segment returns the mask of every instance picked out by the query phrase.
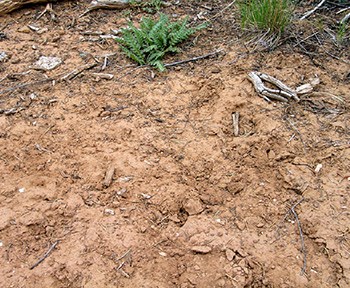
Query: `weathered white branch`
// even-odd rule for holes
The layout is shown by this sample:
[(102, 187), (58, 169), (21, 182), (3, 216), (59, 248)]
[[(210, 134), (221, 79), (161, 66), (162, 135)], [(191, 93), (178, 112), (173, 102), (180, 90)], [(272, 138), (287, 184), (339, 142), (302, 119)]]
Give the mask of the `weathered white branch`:
[(310, 16), (312, 14), (323, 5), (326, 1), (327, 0), (322, 0), (315, 8), (308, 12), (303, 15), (300, 19), (301, 20), (303, 20)]
[[(49, 2), (57, 2), (54, 0), (0, 0), (0, 15), (8, 13), (20, 8), (28, 4), (42, 3)], [(101, 9), (101, 8), (114, 9), (121, 9), (126, 7), (130, 4), (131, 0), (93, 0), (90, 4), (86, 13), (92, 10)]]
[(343, 19), (342, 17), (342, 21), (341, 19), (340, 23), (342, 25), (348, 21), (350, 17), (350, 11), (348, 14), (347, 13)]
[[(248, 75), (249, 79), (253, 84), (256, 90), (260, 96), (269, 101), (272, 99), (284, 102), (288, 102), (288, 99), (292, 98), (299, 102), (299, 99), (295, 90), (289, 87), (283, 83), (279, 80), (269, 75), (259, 72), (250, 72)], [(269, 82), (279, 89), (273, 89), (266, 86), (263, 81)]]

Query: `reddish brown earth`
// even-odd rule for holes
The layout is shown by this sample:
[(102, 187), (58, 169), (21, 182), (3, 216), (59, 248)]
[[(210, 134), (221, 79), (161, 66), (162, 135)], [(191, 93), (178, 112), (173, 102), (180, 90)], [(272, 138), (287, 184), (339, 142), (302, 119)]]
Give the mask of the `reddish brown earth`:
[[(112, 80), (99, 79), (91, 73), (100, 72), (106, 54), (117, 52), (119, 47), (110, 39), (98, 42), (88, 41), (81, 33), (88, 30), (107, 33), (126, 24), (127, 11), (98, 10), (78, 19), (89, 1), (72, 1), (53, 5), (58, 21), (53, 23), (48, 14), (36, 20), (44, 5), (26, 8), (1, 18), (1, 27), (7, 38), (0, 40), (0, 50), (9, 53), (9, 60), (0, 63), (0, 109), (17, 108), (18, 112), (8, 115), (0, 114), (0, 287), (331, 287), (350, 287), (350, 180), (349, 65), (331, 57), (311, 59), (286, 43), (272, 52), (248, 53), (240, 41), (232, 10), (218, 15), (211, 28), (198, 34), (196, 38), (183, 46), (184, 53), (165, 59), (169, 62), (205, 54), (220, 48), (226, 52), (218, 56), (172, 68), (161, 74), (145, 69), (127, 68), (132, 63), (119, 53), (110, 57), (104, 73), (115, 74)], [(317, 74), (321, 81), (316, 94), (305, 97), (298, 103), (268, 103), (257, 95), (247, 77), (247, 72), (257, 70), (270, 74), (295, 87)], [(220, 2), (204, 1), (200, 3), (216, 8), (211, 11), (202, 6), (185, 1), (164, 9), (166, 13), (195, 16), (200, 12), (210, 19), (224, 7)], [(96, 63), (94, 58), (99, 62), (97, 66), (82, 73), (70, 81), (50, 81), (8, 91), (4, 89), (50, 77), (56, 78), (86, 63)], [(58, 68), (48, 72), (33, 70), (32, 66), (40, 55), (61, 57), (64, 61)], [(306, 274), (301, 275), (303, 256), (297, 223), (292, 214), (285, 213), (304, 196), (303, 201), (295, 207), (302, 228), (307, 256)], [(240, 113), (240, 135), (234, 138), (231, 115), (234, 111)], [(110, 166), (116, 169), (109, 188), (102, 184)], [(57, 245), (48, 257), (34, 269), (30, 269), (57, 240)], [(41, 34), (24, 28), (29, 24), (48, 29)], [(139, 19), (143, 14), (132, 10), (133, 21)], [(314, 172), (318, 164), (322, 164), (321, 171)]]

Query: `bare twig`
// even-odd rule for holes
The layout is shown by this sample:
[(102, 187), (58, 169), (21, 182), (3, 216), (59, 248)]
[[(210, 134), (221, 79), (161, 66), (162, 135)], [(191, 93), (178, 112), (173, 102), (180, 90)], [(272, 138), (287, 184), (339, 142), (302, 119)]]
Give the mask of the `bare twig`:
[(301, 271), (301, 275), (305, 275), (304, 274), (306, 270), (307, 260), (307, 254), (305, 246), (304, 238), (301, 226), (298, 215), (297, 214), (294, 209), (305, 199), (303, 198), (300, 200), (291, 207), (290, 211), (293, 215), (294, 216), (298, 226), (301, 243), (301, 250), (303, 254), (303, 265)]
[(312, 14), (323, 5), (326, 1), (327, 0), (322, 0), (315, 8), (309, 11), (303, 15), (300, 19), (301, 20), (303, 20), (310, 16)]
[(239, 112), (236, 112), (232, 113), (233, 130), (234, 136), (239, 136)]
[(335, 13), (337, 14), (337, 15), (345, 11), (350, 9), (350, 5), (349, 7), (346, 7), (342, 9)]
[(345, 23), (350, 17), (350, 12), (344, 16), (340, 22), (340, 25), (346, 24)]
[(131, 251), (131, 248), (127, 250), (123, 255), (116, 259), (114, 259), (116, 262), (122, 259), (128, 255)]
[(213, 20), (215, 19), (226, 10), (232, 6), (236, 1), (237, 0), (235, 0), (233, 1), (221, 10), (210, 19)]
[[(178, 65), (190, 62), (194, 62), (203, 59), (208, 58), (212, 56), (218, 55), (220, 53), (224, 51), (222, 50), (219, 50), (200, 56), (189, 59), (179, 61), (175, 62), (169, 63), (164, 64), (165, 67), (169, 67)], [(151, 66), (146, 64), (147, 65), (141, 65), (127, 72), (115, 80), (118, 81), (128, 75), (139, 69), (144, 68), (148, 68)], [(132, 65), (131, 67), (133, 67)]]
[(90, 64), (86, 64), (80, 67), (75, 69), (67, 74), (60, 79), (62, 80), (70, 80), (72, 79), (84, 71), (92, 68), (96, 66), (97, 64), (98, 63), (94, 63)]
[(58, 240), (52, 244), (49, 249), (44, 255), (44, 256), (39, 259), (34, 265), (30, 267), (30, 270), (34, 269), (37, 266), (47, 258), (55, 247), (56, 247), (59, 242), (59, 240)]
[[(248, 79), (252, 82), (257, 93), (265, 99), (268, 100), (272, 99), (284, 102), (288, 102), (288, 98), (292, 98), (298, 101), (297, 93), (279, 80), (269, 75), (260, 72), (256, 72), (252, 71), (253, 72), (248, 73)], [(273, 89), (268, 87), (264, 85), (263, 80), (272, 84), (276, 86), (279, 89)]]
[(20, 89), (35, 85), (40, 84), (51, 81), (56, 80), (53, 78), (46, 78), (46, 79), (30, 82), (21, 84), (11, 87), (1, 90), (0, 91), (0, 95), (9, 92), (19, 89)]
[(121, 272), (122, 275), (127, 278), (131, 278), (129, 277), (131, 276), (122, 269), (125, 264), (125, 260), (124, 262), (122, 262), (119, 266), (115, 268), (117, 271)]
[(285, 216), (278, 226), (277, 232), (280, 227), (282, 223), (286, 221), (287, 217), (291, 214), (293, 214), (298, 226), (301, 243), (301, 248), (303, 255), (303, 265), (301, 271), (301, 275), (305, 275), (304, 274), (306, 270), (307, 259), (307, 255), (305, 245), (304, 238), (300, 222), (299, 218), (296, 212), (295, 213), (295, 209), (303, 200), (304, 202), (304, 198), (302, 198), (294, 204), (292, 206), (287, 212), (285, 215)]
[(112, 166), (111, 166), (107, 169), (105, 177), (102, 184), (103, 184), (103, 187), (108, 188), (112, 182), (115, 170), (116, 169)]
[(190, 62), (194, 62), (203, 59), (208, 58), (212, 56), (215, 56), (224, 51), (222, 50), (218, 50), (213, 52), (200, 56), (189, 59), (184, 60), (170, 63), (164, 64), (165, 67), (169, 67), (178, 65)]
[(289, 123), (292, 128), (299, 136), (300, 138), (301, 143), (302, 141), (304, 153), (306, 153), (306, 145), (300, 132), (292, 122), (286, 117), (286, 121)]

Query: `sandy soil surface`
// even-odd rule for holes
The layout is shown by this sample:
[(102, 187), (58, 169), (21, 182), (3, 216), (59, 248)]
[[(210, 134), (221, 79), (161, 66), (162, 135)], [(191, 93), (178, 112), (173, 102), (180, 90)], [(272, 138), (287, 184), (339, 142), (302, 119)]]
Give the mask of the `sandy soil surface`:
[[(99, 31), (106, 34), (125, 25), (128, 17), (136, 22), (145, 14), (140, 11), (120, 11), (98, 10), (79, 18), (89, 1), (73, 1), (54, 4), (55, 22), (46, 14), (36, 19), (46, 5), (37, 5), (14, 12), (1, 18), (0, 51), (5, 51), (8, 56), (0, 65), (0, 287), (328, 287), (350, 287), (350, 175), (349, 66), (344, 53), (338, 60), (331, 56), (313, 57), (298, 50), (294, 42), (286, 42), (272, 52), (245, 49), (232, 9), (220, 12), (224, 6), (221, 1), (200, 1), (200, 5), (186, 0), (162, 9), (165, 13), (189, 16), (198, 23), (214, 17), (213, 26), (200, 32), (182, 47), (183, 53), (167, 58), (166, 62), (195, 57), (220, 49), (224, 51), (215, 57), (174, 67), (160, 74), (148, 68), (134, 69), (112, 39), (102, 39), (85, 31)], [(246, 75), (253, 70), (265, 72), (296, 88), (317, 74), (321, 81), (314, 95), (302, 97), (301, 102), (269, 103), (257, 95)], [(50, 72), (32, 68), (41, 55), (60, 57), (64, 62)], [(60, 77), (85, 64), (97, 64), (68, 81), (58, 81)], [(306, 272), (301, 276), (304, 258), (298, 224), (290, 208), (303, 199), (294, 209), (302, 229), (306, 253)], [(238, 137), (233, 136), (232, 112), (240, 112), (240, 131)], [(45, 260), (30, 270), (54, 243), (54, 248)], [(103, 79), (93, 73), (109, 73), (114, 75), (113, 80)], [(104, 182), (107, 172), (114, 172), (110, 183)]]

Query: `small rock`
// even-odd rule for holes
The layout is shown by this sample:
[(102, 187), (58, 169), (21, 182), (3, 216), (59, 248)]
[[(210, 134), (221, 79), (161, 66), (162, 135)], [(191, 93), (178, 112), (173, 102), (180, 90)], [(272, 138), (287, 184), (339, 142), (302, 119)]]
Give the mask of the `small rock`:
[(184, 207), (185, 211), (190, 215), (195, 215), (201, 213), (204, 209), (200, 200), (198, 199), (190, 199), (185, 203)]
[(245, 251), (240, 248), (239, 247), (236, 251), (240, 256), (244, 258), (248, 256), (248, 255)]
[(232, 261), (234, 259), (235, 253), (235, 252), (230, 249), (226, 249), (225, 254), (226, 252), (226, 257), (228, 261)]
[(166, 257), (168, 255), (164, 252), (159, 252), (159, 255), (163, 257)]
[(28, 25), (28, 28), (31, 29), (31, 30), (36, 32), (36, 31), (40, 30), (40, 28), (34, 25)]
[(315, 173), (319, 173), (323, 166), (322, 164), (318, 164), (315, 169)]
[(169, 220), (173, 221), (174, 223), (178, 223), (182, 221), (176, 216), (178, 215), (171, 215), (169, 218)]
[(116, 192), (117, 195), (123, 197), (123, 196), (127, 191), (127, 189), (125, 188), (123, 188), (119, 190)]
[(46, 28), (39, 29), (37, 32), (38, 35), (39, 33), (39, 35), (44, 33), (48, 31), (48, 28), (44, 27)]
[(0, 62), (1, 62), (5, 61), (8, 57), (8, 54), (7, 53), (3, 51), (4, 52), (0, 52)]
[(212, 251), (212, 248), (208, 246), (194, 246), (190, 249), (194, 252), (197, 253), (206, 254)]
[(118, 178), (118, 182), (128, 182), (132, 180), (133, 180), (133, 176), (123, 176)]
[(147, 194), (141, 193), (141, 196), (146, 200), (153, 198), (152, 197), (152, 196)]
[(4, 32), (0, 32), (0, 40), (8, 38), (7, 37), (7, 36)]
[(44, 70), (49, 71), (47, 70), (52, 70), (62, 63), (62, 62), (61, 58), (55, 57), (51, 57), (41, 56), (37, 62), (35, 63), (35, 67), (33, 67), (40, 70)]
[(245, 223), (238, 221), (234, 223), (236, 224), (236, 225), (239, 230), (242, 231), (244, 230), (246, 226)]
[(258, 223), (257, 226), (257, 228), (263, 228), (264, 227), (264, 223)]
[(221, 69), (219, 67), (215, 66), (211, 68), (211, 73), (216, 74), (221, 72)]
[(31, 29), (27, 26), (24, 26), (20, 27), (17, 31), (21, 33), (30, 33), (31, 31)]
[(3, 245), (3, 242), (1, 240), (0, 242), (0, 247), (4, 246)]
[(15, 213), (11, 210), (7, 208), (3, 207), (4, 208), (0, 208), (0, 231), (3, 230), (9, 226), (11, 222), (14, 218), (15, 217)]
[(113, 215), (111, 216), (115, 215), (115, 211), (111, 209), (105, 209), (104, 212), (105, 215)]
[(231, 182), (227, 184), (226, 189), (230, 194), (235, 195), (239, 193), (244, 190), (245, 186), (245, 184), (239, 181), (240, 182), (235, 181), (231, 181)]
[(25, 192), (25, 188), (19, 188), (18, 191), (20, 193), (24, 193)]

